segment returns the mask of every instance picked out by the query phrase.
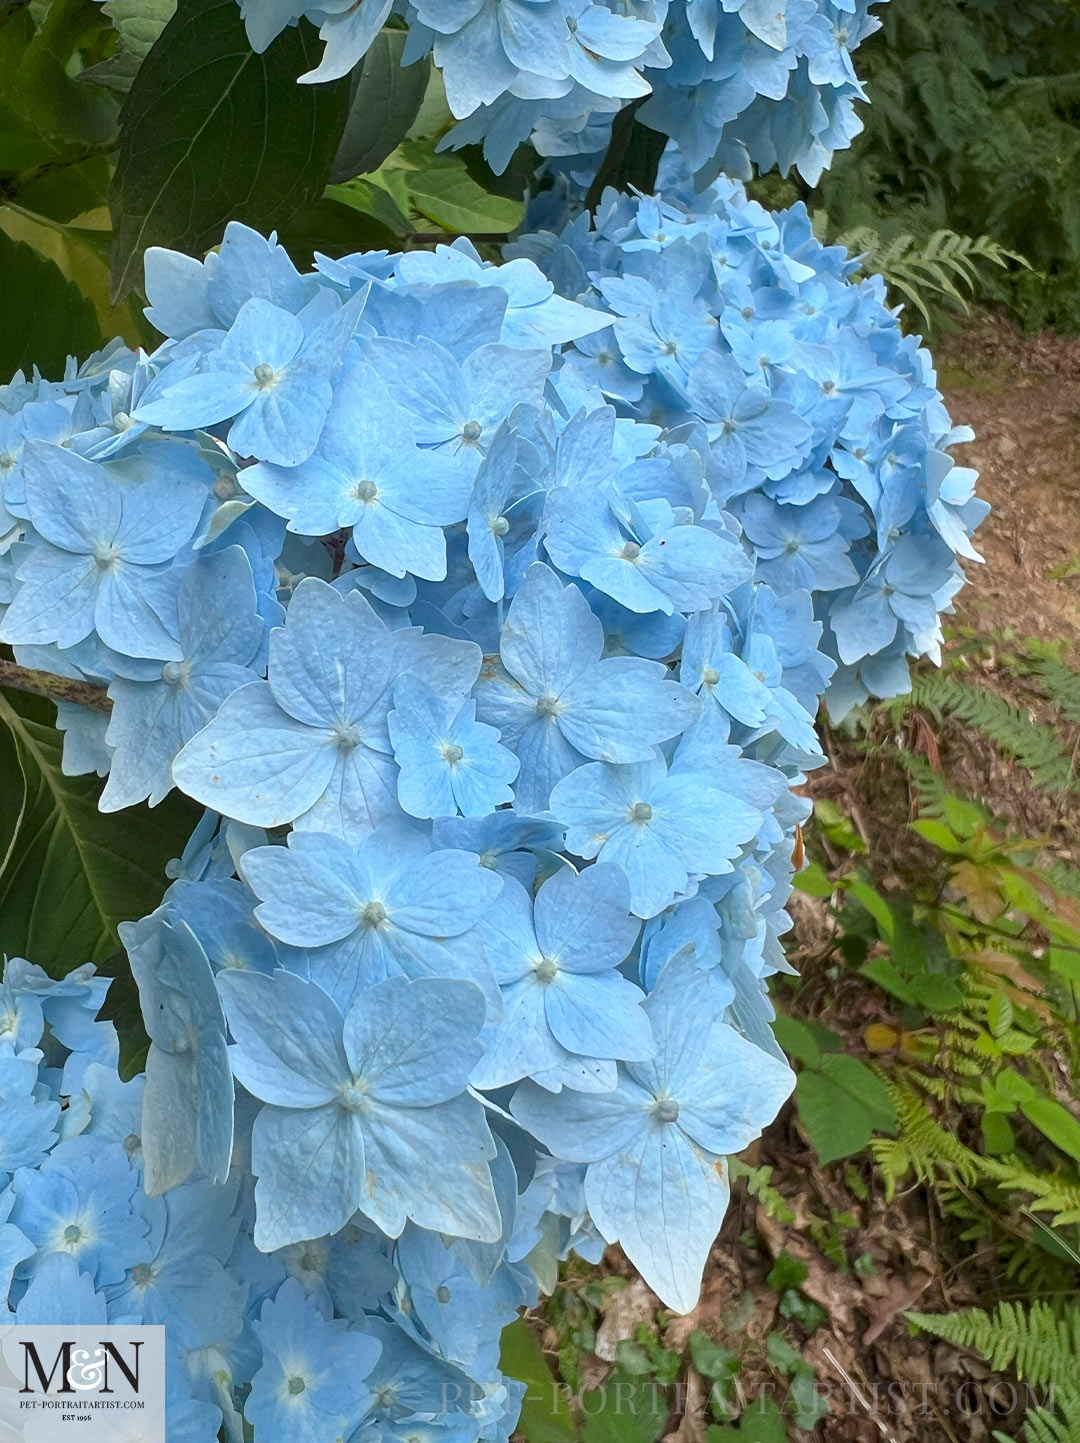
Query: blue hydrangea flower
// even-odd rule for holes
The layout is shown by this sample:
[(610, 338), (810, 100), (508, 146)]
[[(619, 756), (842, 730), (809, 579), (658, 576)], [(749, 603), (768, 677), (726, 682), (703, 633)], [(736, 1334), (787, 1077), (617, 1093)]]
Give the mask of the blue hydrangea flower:
[(266, 1250), (339, 1230), (358, 1209), (391, 1236), (399, 1236), (407, 1220), (456, 1237), (497, 1238), (501, 1225), (487, 1164), (495, 1153), (480, 1103), (465, 1094), (468, 1075), (480, 1052), (476, 1039), (484, 1017), (483, 994), (471, 984), (435, 978), (412, 981), (398, 977), (377, 984), (343, 1015), (318, 985), (280, 971), (273, 978), (230, 971), (218, 978), (236, 1045), (232, 1060), (238, 1081), (265, 1104), (256, 1117), (252, 1139), (252, 1169), (257, 1178), (255, 1242)]
[(183, 921), (170, 919), (165, 906), (136, 924), (121, 924), (121, 934), (140, 993), (143, 1020), (152, 1044), (147, 1059), (142, 1138), (147, 1193), (153, 1196), (185, 1181), (197, 1167), (213, 1181), (224, 1181), (230, 1169), (233, 1134), (233, 1089), (226, 1045), (225, 1022), (209, 962), (194, 935)]
[(521, 761), (521, 774), (514, 791), (520, 807), (538, 813), (546, 808), (553, 786), (588, 757), (625, 763), (650, 757), (654, 744), (679, 734), (696, 718), (697, 706), (684, 689), (668, 679), (663, 665), (638, 658), (604, 657), (604, 628), (577, 587), (562, 584), (550, 568), (537, 564), (529, 569), (509, 609), (500, 639), (500, 666), (485, 668), (477, 694), (479, 716), (498, 727)]
[(752, 575), (752, 564), (728, 533), (678, 519), (670, 503), (661, 497), (638, 504), (613, 489), (587, 490), (583, 487), (565, 486), (552, 491), (545, 509), (545, 547), (558, 569), (587, 581), (633, 612), (705, 610), (716, 596), (728, 593)]
[[(770, 1025), (769, 976), (782, 969), (795, 830), (807, 807), (789, 788), (821, 756), (812, 721), (823, 693), (834, 711), (906, 685), (908, 656), (933, 655), (982, 511), (923, 349), (839, 248), (819, 244), (803, 206), (772, 216), (713, 168), (764, 155), (813, 167), (846, 133), (847, 49), (864, 13), (740, 0), (660, 0), (614, 18), (576, 0), (525, 1), (566, 73), (519, 78), (470, 121), (561, 153), (531, 213), (552, 229), (519, 239), (497, 265), (463, 242), (425, 252), (323, 258), (302, 275), (276, 241), (236, 225), (203, 261), (152, 252), (147, 287), (165, 342), (145, 355), (117, 343), (55, 381), (20, 376), (0, 390), (5, 519), (0, 517), (0, 607), (21, 627), (55, 568), (79, 578), (119, 497), (119, 529), (138, 554), (102, 614), (80, 597), (14, 644), (19, 663), (112, 690), (113, 716), (64, 703), (64, 769), (109, 775), (107, 799), (163, 795), (171, 780), (206, 806), (158, 913), (125, 931), (152, 1041), (147, 1076), (121, 1083), (116, 1028), (97, 1017), (109, 983), (82, 967), (60, 982), (14, 958), (0, 986), (0, 1283), (9, 1308), (54, 1313), (66, 1286), (80, 1315), (163, 1319), (168, 1334), (168, 1435), (182, 1443), (243, 1434), (245, 1399), (277, 1427), (286, 1352), (308, 1337), (378, 1339), (369, 1415), (357, 1394), (306, 1413), (304, 1427), (431, 1443), (505, 1443), (522, 1395), (498, 1370), (497, 1328), (574, 1254), (593, 1261), (619, 1237), (672, 1305), (688, 1306), (724, 1201), (722, 1157), (753, 1135), (789, 1084)], [(697, 183), (678, 154), (664, 157), (658, 197), (615, 194), (566, 223), (622, 97), (645, 74), (655, 93), (643, 110), (700, 147)], [(336, 1), (316, 16), (337, 65), (375, 15)], [(405, 0), (406, 59), (434, 43)], [(448, 41), (484, 10), (455, 17), (432, 0)]]
[(501, 889), (501, 879), (489, 869), (478, 867), (471, 852), (433, 849), (424, 833), (398, 824), (378, 829), (355, 849), (332, 835), (293, 833), (287, 847), (256, 848), (246, 853), (241, 864), (244, 877), (261, 900), (254, 913), (264, 929), (282, 942), (307, 950), (306, 971), (345, 1010), (369, 987), (389, 977), (459, 976), (478, 982), (489, 994), (493, 991), (478, 937), (469, 934)]
[(131, 1204), (139, 1180), (121, 1145), (76, 1137), (59, 1143), (41, 1167), (18, 1169), (13, 1180), (15, 1203), (9, 1218), (38, 1249), (24, 1267), (31, 1277), (38, 1263), (51, 1254), (65, 1253), (100, 1286), (121, 1281), (127, 1269), (148, 1257), (147, 1224), (132, 1213)]
[(314, 1300), (305, 1296), (297, 1281), (291, 1279), (282, 1284), (275, 1297), (266, 1301), (254, 1326), (262, 1352), (262, 1361), (252, 1380), (251, 1392), (245, 1404), (245, 1418), (259, 1434), (292, 1439), (299, 1443), (321, 1443), (331, 1436), (345, 1437), (363, 1421), (372, 1395), (364, 1382), (380, 1353), (377, 1341), (324, 1316)]
[(300, 466), (285, 467), (262, 464), (244, 470), (244, 489), (288, 520), (291, 530), (316, 537), (347, 527), (351, 528), (353, 545), (361, 559), (399, 578), (408, 572), (435, 581), (446, 576), (446, 549), (442, 528), (465, 518), (472, 474), (454, 458), (415, 447), (411, 415), (395, 401), (371, 366), (360, 364), (335, 386), (334, 398), (315, 453)]
[(74, 1258), (67, 1252), (48, 1253), (38, 1265), (16, 1309), (15, 1318), (20, 1325), (63, 1325), (67, 1327), (108, 1323), (105, 1294), (96, 1290), (91, 1273), (81, 1270)]
[(394, 708), (387, 721), (398, 768), (398, 798), (404, 811), (413, 817), (482, 816), (514, 800), (510, 785), (520, 769), (517, 758), (499, 743), (500, 730), (475, 721), (476, 701), (469, 700), (457, 712), (419, 679), (408, 675), (398, 678), (393, 690)]
[(176, 430), (203, 428), (232, 419), (227, 438), (234, 453), (290, 467), (307, 459), (315, 448), (333, 397), (332, 379), (355, 328), (364, 299), (361, 294), (306, 332), (302, 319), (258, 297), (245, 302), (219, 346), (203, 357), (198, 373), (185, 375), (172, 385), (163, 384), (159, 398), (139, 407), (133, 415), (137, 421)]
[(57, 1138), (60, 1109), (58, 1102), (35, 1096), (38, 1064), (42, 1056), (35, 1048), (16, 1053), (10, 1046), (0, 1050), (0, 1179), (6, 1182), (17, 1169), (36, 1167), (49, 1152)]
[(105, 644), (128, 656), (181, 660), (181, 649), (175, 637), (175, 579), (168, 565), (193, 534), (206, 497), (202, 487), (180, 478), (164, 477), (126, 488), (104, 467), (44, 442), (29, 442), (25, 461), (27, 510), (40, 540), (17, 570), (21, 585), (0, 626), (0, 638), (12, 643), (74, 645), (95, 632)]
[(213, 720), (185, 746), (173, 764), (174, 781), (191, 796), (242, 821), (272, 827), (291, 821), (308, 830), (339, 829), (348, 837), (360, 837), (396, 812), (396, 771), (386, 727), (395, 664), (393, 636), (358, 591), (343, 596), (323, 582), (309, 578), (294, 593), (285, 627), (271, 634), (268, 681), (253, 682), (230, 695)]
[(551, 365), (550, 349), (523, 350), (494, 344), (480, 346), (459, 362), (447, 348), (423, 336), (414, 342), (380, 338), (367, 342), (363, 352), (397, 402), (412, 413), (416, 441), (422, 446), (439, 447), (474, 474), (503, 421), (519, 405), (542, 406), (544, 385)]
[(775, 1115), (793, 1087), (793, 1076), (786, 1066), (765, 1055), (694, 1002), (697, 964), (689, 961), (668, 964), (646, 1004), (657, 1050), (653, 1061), (621, 1066), (617, 1088), (609, 1092), (552, 1094), (526, 1081), (511, 1102), (515, 1118), (561, 1159), (589, 1164), (584, 1187), (589, 1211), (606, 1240), (620, 1242), (634, 1264), (667, 1305), (683, 1313), (694, 1306), (704, 1265), (728, 1203), (728, 1186), (724, 1155), (743, 1149)]
[(212, 555), (202, 556), (184, 571), (176, 589), (177, 641), (181, 656), (155, 669), (156, 676), (114, 677), (108, 692), (114, 704), (105, 740), (113, 752), (109, 776), (99, 805), (109, 812), (147, 799), (155, 806), (172, 788), (171, 763), (182, 746), (211, 719), (228, 695), (257, 676), (253, 664), (262, 645), (263, 623), (256, 610), (256, 598), (249, 560), (241, 547), (232, 546)]
[(244, 1325), (244, 1289), (225, 1269), (241, 1221), (235, 1215), (236, 1187), (215, 1186), (202, 1179), (183, 1184), (141, 1209), (149, 1221), (149, 1256), (128, 1269), (126, 1277), (106, 1290), (112, 1315), (146, 1324), (165, 1326), (169, 1340), (190, 1351), (239, 1337)]
[(644, 762), (620, 765), (592, 763), (577, 769), (556, 786), (551, 797), (551, 811), (567, 825), (566, 847), (574, 855), (585, 859), (597, 857), (620, 868), (629, 879), (632, 911), (640, 917), (653, 917), (685, 892), (693, 876), (728, 872), (741, 847), (755, 836), (763, 821), (760, 809), (729, 790), (709, 771), (670, 769), (660, 756)]
[(534, 899), (516, 880), (507, 877), (500, 898), (483, 926), (489, 955), (503, 994), (504, 1015), (485, 1035), (486, 1053), (472, 1076), (475, 1086), (498, 1089), (529, 1075), (541, 1086), (557, 1092), (563, 1085), (580, 1090), (609, 1090), (616, 1082), (615, 1059), (644, 1058), (652, 1054), (652, 1039), (641, 1005), (643, 994), (616, 969), (634, 947), (640, 924), (629, 914), (629, 886), (616, 867), (600, 864), (577, 874), (565, 866), (541, 886)]

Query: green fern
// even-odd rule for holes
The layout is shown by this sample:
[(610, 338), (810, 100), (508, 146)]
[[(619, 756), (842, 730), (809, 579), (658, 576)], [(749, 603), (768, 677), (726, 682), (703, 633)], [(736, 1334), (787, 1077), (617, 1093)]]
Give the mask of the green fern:
[[(1025, 1416), (1024, 1433), (1025, 1443), (1080, 1443), (1080, 1399), (1071, 1394), (1059, 1394), (1057, 1400), (1060, 1413), (1055, 1414), (1042, 1407), (1031, 1408)], [(996, 1431), (994, 1437), (1001, 1443), (1010, 1443), (1006, 1435)]]
[[(1080, 7), (1057, 0), (1026, 0), (1011, 6), (992, 0), (895, 0), (882, 11), (883, 31), (860, 49), (860, 69), (871, 103), (862, 113), (865, 130), (822, 178), (817, 193), (835, 232), (850, 232), (866, 225), (883, 237), (914, 236), (914, 251), (938, 232), (990, 239), (1004, 252), (1023, 253), (1032, 266), (980, 264), (980, 288), (994, 299), (1007, 300), (1030, 328), (1080, 325), (1080, 74)], [(917, 285), (925, 305), (933, 313), (942, 293)], [(945, 275), (965, 297), (971, 292), (947, 266)], [(946, 306), (957, 306), (946, 290)]]
[(1064, 720), (1073, 724), (1080, 724), (1080, 674), (1065, 663), (1048, 648), (1030, 644), (1021, 664), (1025, 673), (1030, 676), (1039, 692)]
[(921, 1183), (932, 1183), (942, 1179), (974, 1185), (981, 1174), (983, 1160), (937, 1122), (925, 1102), (907, 1081), (902, 1082), (886, 1079), (885, 1083), (894, 1104), (899, 1126), (898, 1138), (876, 1138), (871, 1143), (871, 1151), (885, 1181), (887, 1197), (891, 1199), (899, 1182), (913, 1172)]
[(1074, 757), (1061, 741), (1057, 729), (1036, 721), (1024, 710), (1012, 704), (985, 686), (961, 681), (949, 676), (932, 675), (915, 677), (909, 702), (928, 712), (940, 726), (949, 716), (980, 732), (1005, 755), (1029, 771), (1035, 784), (1050, 792), (1060, 792), (1075, 787)]
[[(999, 1303), (992, 1312), (974, 1308), (942, 1315), (909, 1312), (906, 1317), (919, 1328), (959, 1348), (976, 1353), (994, 1370), (1010, 1370), (1030, 1387), (1046, 1390), (1048, 1406), (1038, 1405), (1027, 1410), (1024, 1421), (1024, 1443), (1080, 1443), (1080, 1394), (1076, 1381), (1080, 1360), (1080, 1306), (1069, 1303), (1057, 1312), (1046, 1302), (1035, 1301), (1028, 1307), (1006, 1302)], [(995, 1438), (1007, 1443), (1006, 1435), (995, 1433)]]
[(932, 325), (931, 300), (948, 299), (966, 314), (970, 310), (969, 301), (980, 293), (985, 265), (993, 265), (1008, 270), (1010, 263), (1031, 269), (1022, 254), (1007, 249), (986, 235), (976, 237), (958, 234), (946, 228), (936, 230), (924, 238), (905, 232), (887, 236), (871, 225), (863, 224), (829, 239), (857, 254), (863, 271), (882, 275), (888, 286), (915, 305), (927, 326)]
[(993, 1370), (1009, 1370), (1033, 1386), (1066, 1391), (1074, 1387), (1080, 1360), (1080, 1305), (1067, 1304), (1057, 1313), (1048, 1303), (1035, 1301), (1028, 1308), (1008, 1302), (999, 1303), (991, 1313), (975, 1307), (944, 1315), (908, 1313), (908, 1319), (922, 1329), (951, 1343), (955, 1347), (977, 1353)]
[(1039, 1173), (1031, 1170), (1016, 1158), (997, 1159), (985, 1157), (979, 1159), (984, 1175), (1008, 1194), (1029, 1194), (1027, 1210), (1033, 1214), (1043, 1212), (1050, 1214), (1053, 1226), (1061, 1228), (1080, 1223), (1080, 1184), (1056, 1175)]

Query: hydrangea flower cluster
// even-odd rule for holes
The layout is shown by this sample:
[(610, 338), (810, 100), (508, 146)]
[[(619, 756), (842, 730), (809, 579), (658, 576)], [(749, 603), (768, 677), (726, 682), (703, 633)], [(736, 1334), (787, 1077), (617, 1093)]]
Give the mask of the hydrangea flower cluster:
[[(876, 283), (853, 284), (843, 254), (817, 246), (801, 210), (774, 219), (727, 186), (695, 204), (609, 199), (598, 222), (532, 238), (504, 265), (485, 264), (464, 240), (430, 253), (356, 255), (298, 274), (282, 248), (235, 224), (205, 263), (165, 250), (147, 253), (148, 315), (167, 339), (149, 356), (115, 344), (56, 383), (20, 377), (0, 393), (0, 634), (24, 665), (108, 687), (111, 714), (63, 704), (66, 769), (107, 775), (101, 806), (110, 811), (182, 790), (206, 808), (158, 912), (122, 930), (152, 1047), (112, 1143), (141, 1138), (122, 1205), (93, 1169), (104, 1215), (136, 1208), (159, 1240), (175, 1208), (184, 1277), (215, 1277), (216, 1304), (165, 1302), (194, 1408), (244, 1409), (259, 1437), (383, 1437), (506, 1438), (519, 1400), (498, 1372), (498, 1332), (572, 1248), (590, 1258), (616, 1240), (669, 1308), (689, 1310), (728, 1198), (726, 1161), (774, 1118), (793, 1081), (772, 1036), (765, 978), (781, 966), (795, 827), (807, 808), (789, 787), (822, 759), (812, 719), (840, 652), (844, 697), (898, 677), (905, 652), (932, 648), (939, 609), (960, 580), (953, 553), (977, 518), (943, 447), (950, 434), (926, 355), (902, 335)], [(33, 1056), (10, 1097), (63, 1136), (14, 1159), (9, 1170), (60, 1167), (68, 1198), (89, 1145), (73, 1064), (40, 1085)], [(130, 1312), (158, 1272), (160, 1250), (87, 1263), (82, 1291)], [(40, 1047), (36, 1004), (11, 1002), (33, 1016), (12, 1055)], [(346, 1354), (350, 1390), (332, 1385), (323, 1360)]]
[(538, 152), (582, 173), (594, 172), (610, 139), (613, 116), (628, 103), (644, 100), (638, 116), (650, 128), (674, 138), (692, 169), (710, 180), (720, 172), (749, 178), (750, 167), (796, 169), (813, 185), (837, 149), (846, 148), (861, 128), (853, 104), (864, 96), (853, 67), (852, 53), (881, 23), (868, 13), (873, 0), (635, 0), (615, 6), (599, 0), (329, 0), (239, 0), (250, 42), (260, 52), (285, 28), (305, 16), (318, 26), (325, 46), (320, 65), (300, 79), (314, 84), (344, 76), (360, 62), (392, 15), (401, 16), (408, 28), (404, 65), (431, 54), (442, 75), (450, 109), (459, 123), (447, 141), (452, 146), (483, 142), (488, 162), (501, 172), (520, 143), (530, 139)]
[[(940, 658), (940, 617), (965, 582), (960, 560), (981, 561), (971, 539), (990, 507), (975, 495), (977, 472), (955, 464), (948, 448), (972, 438), (970, 428), (953, 426), (937, 387), (930, 355), (887, 305), (881, 276), (852, 280), (859, 266), (842, 249), (817, 240), (804, 205), (774, 215), (748, 199), (742, 186), (725, 178), (696, 194), (679, 157), (669, 153), (662, 167), (663, 197), (627, 196), (608, 190), (594, 221), (584, 212), (569, 220), (567, 191), (545, 192), (532, 205), (537, 231), (508, 248), (508, 255), (533, 258), (562, 295), (608, 312), (610, 327), (576, 340), (562, 356), (560, 386), (570, 408), (576, 379), (583, 399), (597, 387), (620, 416), (658, 426), (699, 455), (711, 496), (737, 523), (755, 562), (755, 576), (790, 607), (807, 592), (824, 630), (820, 646), (836, 666), (816, 678), (835, 717), (872, 696), (885, 697), (909, 690), (909, 658)], [(775, 676), (775, 660), (759, 652), (758, 675)]]
[[(133, 929), (127, 943), (144, 983), (144, 1008), (159, 1018), (147, 1073), (125, 1082), (117, 1075), (118, 1041), (113, 1023), (95, 1020), (111, 983), (84, 965), (59, 982), (21, 958), (8, 959), (0, 989), (0, 1307), (6, 1322), (23, 1324), (157, 1324), (167, 1330), (165, 1433), (171, 1443), (213, 1443), (220, 1437), (315, 1443), (338, 1440), (508, 1438), (522, 1387), (501, 1382), (496, 1368), (499, 1329), (538, 1294), (534, 1271), (524, 1259), (539, 1239), (538, 1218), (564, 1209), (557, 1163), (538, 1173), (519, 1199), (506, 1147), (492, 1159), (492, 1177), (507, 1224), (498, 1246), (453, 1244), (411, 1223), (391, 1238), (360, 1214), (332, 1236), (260, 1251), (252, 1236), (257, 1210), (249, 1167), (256, 1107), (247, 1096), (232, 1119), (232, 1086), (213, 971), (194, 933), (167, 907)], [(398, 983), (399, 1009), (382, 1015), (375, 1053), (397, 1028), (415, 1074), (427, 1073), (437, 1036), (400, 1035), (424, 1008), (467, 1066), (451, 982)], [(203, 1171), (159, 1191), (171, 1165), (161, 1148), (183, 1149), (189, 1120), (217, 1175)], [(181, 1138), (144, 1136), (144, 1118), (173, 1105)], [(229, 1090), (227, 1113), (215, 1106), (195, 1122), (189, 1099), (218, 1104), (221, 1081)], [(382, 1101), (386, 1116), (406, 1115), (399, 1069), (393, 1097)], [(335, 1046), (330, 1035), (317, 1040), (328, 1059)], [(279, 1066), (302, 1063), (279, 1048)], [(0, 1423), (22, 1426), (17, 1411)]]

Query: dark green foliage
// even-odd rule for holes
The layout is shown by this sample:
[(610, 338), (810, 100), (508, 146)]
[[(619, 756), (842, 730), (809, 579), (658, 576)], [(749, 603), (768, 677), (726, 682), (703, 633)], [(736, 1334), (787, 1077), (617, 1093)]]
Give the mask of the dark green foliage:
[(155, 809), (140, 807), (121, 822), (96, 810), (101, 783), (96, 777), (63, 775), (61, 768), (62, 735), (56, 728), (52, 703), (15, 691), (0, 693), (0, 936), (0, 954), (24, 956), (39, 961), (58, 977), (85, 961), (101, 962), (118, 950), (117, 923), (142, 917), (158, 904), (166, 886), (165, 863), (181, 852), (198, 817), (198, 809), (176, 793)]
[(3, 279), (3, 324), (0, 328), (0, 382), (21, 368), (28, 373), (36, 364), (45, 375), (62, 376), (67, 355), (87, 352), (97, 344), (98, 329), (93, 306), (75, 285), (66, 280), (55, 265), (28, 246), (10, 239), (0, 230), (0, 275)]
[(860, 73), (872, 104), (861, 112), (867, 129), (823, 177), (814, 202), (827, 212), (830, 237), (868, 224), (886, 241), (903, 233), (924, 239), (942, 228), (991, 240), (1026, 257), (1034, 271), (1015, 266), (999, 276), (983, 266), (983, 286), (1010, 303), (1028, 326), (1080, 326), (1080, 5), (1070, 0), (893, 0), (880, 11), (884, 29), (860, 50)]
[(282, 224), (321, 196), (348, 115), (348, 80), (325, 85), (296, 85), (296, 77), (315, 63), (318, 51), (316, 32), (305, 23), (285, 31), (262, 56), (252, 53), (235, 0), (185, 0), (139, 69), (121, 114), (118, 163), (110, 193), (113, 228), (113, 295), (121, 299), (141, 278), (143, 253), (155, 244), (200, 254), (219, 241), (226, 222), (236, 219), (264, 232)]
[(633, 186), (647, 193), (654, 190), (658, 166), (667, 141), (665, 136), (641, 124), (635, 116), (643, 101), (637, 100), (618, 112), (612, 126), (611, 142), (586, 197), (586, 206), (592, 210), (596, 209), (607, 186), (624, 192)]
[(347, 181), (376, 170), (405, 137), (422, 105), (430, 74), (430, 60), (426, 58), (404, 68), (400, 65), (406, 38), (405, 30), (382, 30), (350, 80), (350, 111), (330, 173), (331, 182)]

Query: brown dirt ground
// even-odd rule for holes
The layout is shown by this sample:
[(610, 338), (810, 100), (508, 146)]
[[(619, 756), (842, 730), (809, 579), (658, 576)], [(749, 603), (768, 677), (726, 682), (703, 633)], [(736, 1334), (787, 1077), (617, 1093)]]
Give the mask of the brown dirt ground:
[[(744, 1362), (737, 1386), (746, 1402), (763, 1386), (784, 1401), (759, 1345), (777, 1321), (777, 1296), (764, 1279), (780, 1250), (804, 1260), (810, 1271), (802, 1290), (825, 1308), (828, 1321), (801, 1342), (833, 1409), (811, 1434), (789, 1427), (791, 1438), (843, 1443), (988, 1443), (996, 1431), (1015, 1437), (1022, 1409), (1010, 1382), (946, 1345), (910, 1335), (903, 1310), (942, 1311), (986, 1301), (995, 1284), (971, 1257), (944, 1242), (924, 1191), (916, 1185), (888, 1204), (867, 1160), (820, 1169), (789, 1107), (748, 1160), (773, 1166), (772, 1180), (795, 1215), (794, 1224), (779, 1224), (740, 1186), (707, 1271), (702, 1299), (694, 1315), (670, 1322), (664, 1341), (680, 1347), (694, 1327), (743, 1346)], [(955, 420), (973, 426), (977, 439), (958, 456), (981, 471), (980, 492), (994, 507), (977, 538), (987, 564), (969, 568), (970, 585), (958, 600), (954, 634), (987, 638), (1033, 637), (1065, 642), (1074, 659), (1080, 652), (1080, 339), (1023, 336), (998, 320), (983, 317), (936, 345), (940, 379)], [(885, 776), (832, 734), (829, 766), (814, 775), (811, 791), (836, 800), (862, 831), (871, 858), (899, 874), (918, 861), (902, 854), (911, 801), (895, 767)], [(1025, 835), (1049, 834), (1070, 849), (1080, 838), (1080, 817), (1052, 808), (1008, 765), (960, 728), (948, 728), (930, 741), (953, 785), (990, 802), (993, 812)], [(832, 926), (824, 903), (797, 896), (793, 959), (803, 976), (796, 1007), (842, 1032), (858, 1053), (866, 1024), (883, 1019), (883, 996), (858, 978), (825, 971)], [(603, 1326), (609, 1358), (616, 1339), (656, 1315), (657, 1301), (638, 1279)], [(682, 1443), (703, 1443), (706, 1423), (701, 1398), (690, 1389), (684, 1414), (670, 1418), (667, 1434)], [(989, 684), (1008, 688), (994, 673), (992, 650), (977, 662)], [(611, 1249), (605, 1266), (631, 1275), (623, 1258)], [(748, 1443), (765, 1443), (743, 1423)], [(605, 1369), (598, 1359), (591, 1376), (598, 1383)]]

